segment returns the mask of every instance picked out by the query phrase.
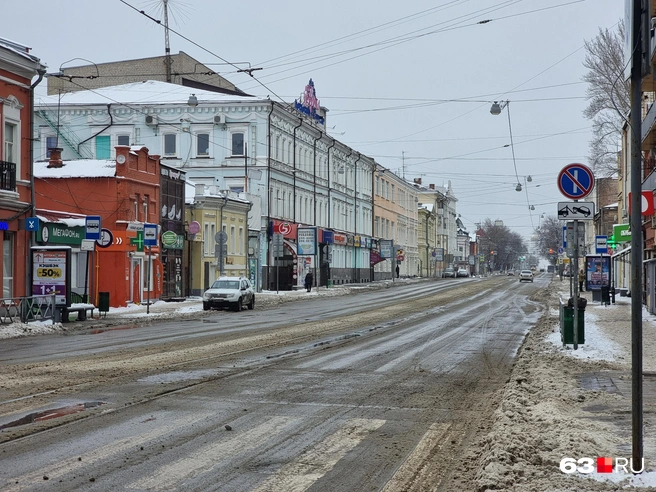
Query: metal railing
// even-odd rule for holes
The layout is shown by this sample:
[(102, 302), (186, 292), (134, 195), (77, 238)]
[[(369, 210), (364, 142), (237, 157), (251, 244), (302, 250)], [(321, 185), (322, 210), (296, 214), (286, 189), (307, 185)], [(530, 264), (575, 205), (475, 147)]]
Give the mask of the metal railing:
[(17, 322), (27, 323), (33, 321), (53, 320), (55, 323), (57, 310), (55, 303), (55, 295), (39, 295), (37, 296), (5, 298), (0, 299), (0, 324), (7, 324)]
[(16, 191), (16, 164), (11, 162), (4, 161), (0, 161), (0, 190), (12, 191)]

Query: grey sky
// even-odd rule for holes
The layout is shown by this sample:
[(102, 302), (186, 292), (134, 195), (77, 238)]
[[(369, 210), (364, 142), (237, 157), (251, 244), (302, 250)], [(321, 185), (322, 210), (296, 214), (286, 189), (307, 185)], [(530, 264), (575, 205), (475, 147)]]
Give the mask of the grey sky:
[[(624, 2), (616, 0), (433, 0), (400, 2), (385, 0), (311, 2), (294, 0), (235, 2), (203, 0), (169, 0), (170, 27), (207, 50), (200, 48), (171, 32), (171, 53), (183, 51), (209, 65), (248, 93), (294, 101), (312, 76), (320, 103), (329, 109), (327, 126), (334, 137), (410, 179), (421, 176), (423, 183), (452, 184), (462, 219), (470, 231), (484, 218), (501, 219), (509, 228), (528, 238), (541, 214), (556, 215), (556, 202), (565, 200), (556, 187), (557, 173), (569, 162), (586, 162), (591, 123), (583, 118), (586, 86), (583, 82), (584, 42), (595, 37), (599, 28), (615, 29), (624, 12)], [(164, 54), (164, 30), (119, 0), (1, 1), (4, 19), (26, 19), (19, 22), (5, 22), (0, 36), (29, 45), (53, 73), (63, 66), (84, 64), (80, 57), (97, 63)], [(525, 176), (533, 176), (526, 191), (518, 193), (510, 143), (507, 108), (497, 117), (488, 112), (493, 100), (509, 100), (517, 170), (523, 186)], [(161, 20), (160, 0), (127, 2)], [(242, 67), (264, 68), (253, 73), (267, 88), (224, 64), (215, 54)]]

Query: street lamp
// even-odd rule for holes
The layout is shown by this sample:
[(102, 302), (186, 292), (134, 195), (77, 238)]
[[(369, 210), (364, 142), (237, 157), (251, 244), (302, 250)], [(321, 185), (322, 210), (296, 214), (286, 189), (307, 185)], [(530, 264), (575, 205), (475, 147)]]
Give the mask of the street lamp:
[[(514, 145), (512, 133), (512, 129), (510, 115), (510, 108), (509, 106), (510, 100), (500, 102), (494, 101), (490, 109), (490, 113), (493, 115), (499, 115), (504, 108), (507, 108), (508, 120), (510, 139), (510, 144), (512, 153), (513, 161), (514, 168), (517, 180), (516, 191), (521, 193), (522, 188), (518, 174), (517, 169), (514, 149)], [(530, 175), (528, 181), (532, 181)]]

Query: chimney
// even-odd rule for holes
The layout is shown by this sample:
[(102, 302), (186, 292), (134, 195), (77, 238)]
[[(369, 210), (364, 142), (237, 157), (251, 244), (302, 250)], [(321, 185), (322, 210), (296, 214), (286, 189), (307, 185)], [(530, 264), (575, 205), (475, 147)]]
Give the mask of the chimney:
[(435, 188), (435, 184), (429, 184), (429, 189), (430, 189), (434, 190)]
[(61, 153), (63, 150), (63, 148), (51, 148), (47, 150), (51, 151), (50, 152), (49, 162), (47, 166), (49, 168), (63, 168), (63, 162), (61, 158)]

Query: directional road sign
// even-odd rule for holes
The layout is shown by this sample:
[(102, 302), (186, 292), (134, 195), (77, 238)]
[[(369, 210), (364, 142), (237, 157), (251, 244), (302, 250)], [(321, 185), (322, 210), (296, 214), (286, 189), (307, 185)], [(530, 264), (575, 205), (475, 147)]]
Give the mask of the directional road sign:
[(579, 163), (573, 163), (566, 166), (559, 172), (557, 183), (562, 194), (568, 198), (575, 200), (583, 198), (591, 192), (594, 186), (594, 176), (589, 167)]

